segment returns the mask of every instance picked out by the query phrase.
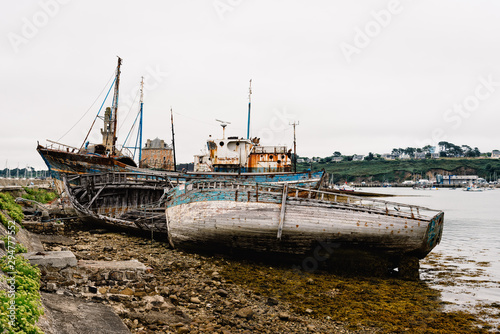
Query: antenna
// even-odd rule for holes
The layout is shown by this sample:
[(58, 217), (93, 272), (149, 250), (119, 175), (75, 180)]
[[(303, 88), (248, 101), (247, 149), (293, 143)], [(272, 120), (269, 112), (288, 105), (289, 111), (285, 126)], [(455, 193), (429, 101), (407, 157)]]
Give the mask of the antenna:
[(221, 123), (221, 127), (223, 128), (223, 139), (225, 139), (225, 127), (230, 124), (231, 124), (231, 122), (219, 120), (220, 119), (217, 119), (215, 120)]

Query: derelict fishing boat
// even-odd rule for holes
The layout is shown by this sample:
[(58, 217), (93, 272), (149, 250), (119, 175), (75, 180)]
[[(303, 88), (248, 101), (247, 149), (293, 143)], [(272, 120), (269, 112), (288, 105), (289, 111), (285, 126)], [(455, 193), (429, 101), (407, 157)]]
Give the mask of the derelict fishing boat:
[(63, 176), (65, 190), (71, 203), (81, 219), (87, 222), (109, 225), (129, 229), (167, 233), (164, 203), (165, 190), (173, 187), (168, 177), (151, 172), (141, 173), (94, 173), (78, 175)]
[(131, 156), (125, 154), (116, 147), (117, 135), (117, 120), (120, 70), (122, 59), (118, 57), (118, 62), (114, 83), (114, 94), (112, 108), (106, 108), (104, 118), (104, 127), (101, 132), (103, 139), (101, 144), (89, 144), (88, 142), (80, 148), (73, 147), (52, 141), (50, 145), (42, 146), (38, 144), (37, 150), (46, 164), (51, 174), (55, 181), (58, 192), (61, 194), (63, 190), (62, 179), (64, 175), (71, 175), (87, 173), (116, 172), (139, 171), (136, 164)]
[(333, 242), (341, 249), (354, 249), (378, 253), (387, 256), (396, 268), (403, 259), (408, 257), (423, 258), (440, 242), (443, 228), (443, 212), (416, 206), (344, 194), (339, 195), (317, 190), (293, 187), (287, 184), (277, 185), (247, 184), (230, 181), (221, 181), (201, 180), (182, 184), (168, 191), (167, 198), (166, 213), (169, 239), (174, 246), (192, 247), (206, 249), (241, 249), (262, 252), (270, 252), (290, 254), (305, 254), (310, 251), (319, 243)]

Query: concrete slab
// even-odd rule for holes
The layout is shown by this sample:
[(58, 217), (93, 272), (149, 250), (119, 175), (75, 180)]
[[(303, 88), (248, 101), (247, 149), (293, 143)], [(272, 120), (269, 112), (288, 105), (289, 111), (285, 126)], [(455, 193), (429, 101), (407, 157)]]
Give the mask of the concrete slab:
[(120, 270), (141, 270), (146, 271), (144, 270), (150, 269), (142, 263), (137, 260), (121, 261), (102, 261), (82, 260), (78, 260), (78, 266), (82, 267), (99, 269)]
[(42, 252), (33, 252), (22, 254), (32, 265), (50, 266), (56, 268), (60, 268), (73, 267), (77, 265), (77, 260), (74, 254), (70, 251), (46, 251)]
[(44, 317), (45, 323), (38, 324), (45, 333), (58, 334), (92, 334), (96, 333), (117, 334), (127, 334), (131, 332), (128, 329), (110, 307), (105, 305), (86, 301), (82, 299), (54, 294), (41, 293), (46, 315)]

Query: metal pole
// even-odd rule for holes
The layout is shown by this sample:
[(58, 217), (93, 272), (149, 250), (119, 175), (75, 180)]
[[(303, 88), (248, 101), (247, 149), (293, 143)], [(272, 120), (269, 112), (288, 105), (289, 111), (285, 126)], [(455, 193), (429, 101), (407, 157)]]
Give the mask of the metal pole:
[(116, 74), (115, 88), (114, 92), (113, 107), (113, 113), (112, 117), (113, 123), (112, 122), (113, 126), (112, 154), (115, 155), (116, 153), (116, 146), (115, 148), (116, 142), (117, 123), (118, 101), (119, 93), (119, 89), (120, 71), (122, 60), (119, 56), (118, 58), (118, 64)]
[(176, 160), (175, 143), (174, 125), (173, 118), (173, 112), (171, 107), (171, 120), (172, 138), (172, 143), (173, 153), (174, 167), (174, 171), (176, 171)]
[(293, 158), (294, 168), (294, 172), (297, 172), (297, 165), (296, 167), (297, 162), (296, 145), (296, 125), (300, 125), (299, 124), (298, 120), (296, 123), (294, 120), (294, 122), (290, 124), (293, 125), (294, 133), (294, 154)]
[(248, 114), (247, 131), (247, 139), (249, 139), (250, 133), (250, 124), (251, 106), (251, 96), (252, 92), (251, 87), (252, 79), (250, 79), (249, 94)]
[(143, 89), (144, 81), (142, 76), (141, 81), (141, 87), (140, 106), (140, 113), (139, 132), (139, 165), (140, 167), (142, 156), (142, 141), (143, 113)]

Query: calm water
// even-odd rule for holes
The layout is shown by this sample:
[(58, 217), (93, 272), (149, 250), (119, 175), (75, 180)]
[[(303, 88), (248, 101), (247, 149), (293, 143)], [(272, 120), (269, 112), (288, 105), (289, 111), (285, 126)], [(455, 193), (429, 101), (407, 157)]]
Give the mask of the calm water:
[(453, 309), (463, 309), (480, 314), (485, 319), (495, 325), (499, 325), (500, 293), (500, 189), (480, 192), (467, 192), (460, 189), (416, 190), (409, 188), (365, 188), (366, 191), (395, 194), (399, 196), (388, 200), (399, 202), (419, 205), (441, 210), (445, 212), (445, 223), (442, 241), (421, 264), (421, 278), (434, 287), (442, 291), (442, 300), (450, 303), (447, 307)]

